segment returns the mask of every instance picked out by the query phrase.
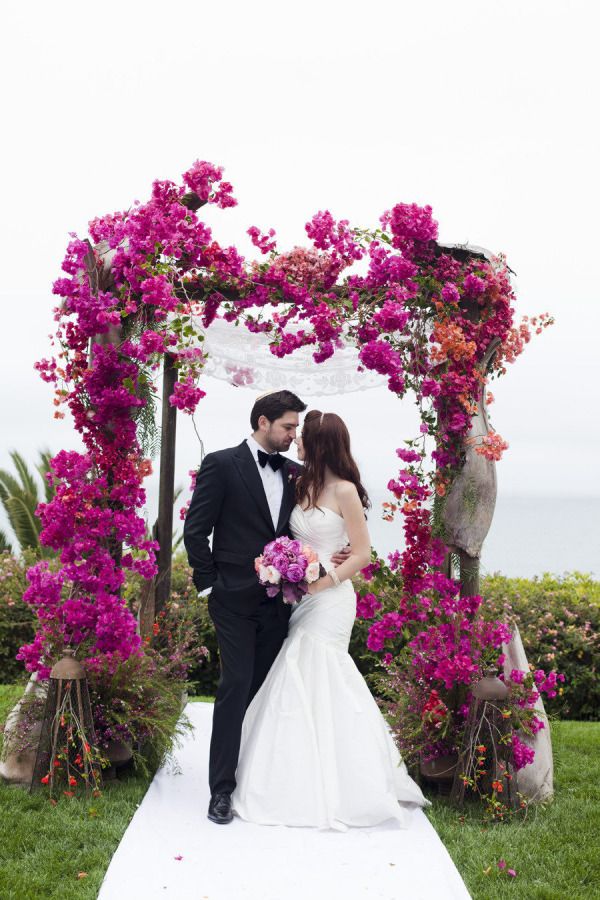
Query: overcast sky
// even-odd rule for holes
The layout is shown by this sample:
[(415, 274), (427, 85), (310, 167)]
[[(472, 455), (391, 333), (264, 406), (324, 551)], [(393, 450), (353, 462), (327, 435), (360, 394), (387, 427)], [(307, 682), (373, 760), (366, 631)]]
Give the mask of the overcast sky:
[[(146, 2), (59, 3), (11, 3), (3, 15), (2, 251), (2, 429), (0, 465), (7, 466), (9, 449), (17, 448), (32, 462), (37, 449), (79, 446), (69, 421), (54, 422), (51, 389), (33, 373), (33, 361), (49, 353), (47, 335), (52, 328), (50, 284), (57, 275), (70, 230), (84, 236), (88, 219), (147, 199), (154, 177), (177, 179), (197, 157), (224, 165), (240, 204), (234, 210), (205, 212), (217, 238), (252, 253), (245, 231), (249, 225), (277, 229), (281, 249), (305, 242), (304, 223), (320, 208), (364, 226), (376, 225), (381, 212), (400, 201), (432, 204), (443, 241), (475, 243), (506, 254), (515, 272), (519, 314), (552, 313), (558, 323), (536, 339), (505, 377), (493, 385), (492, 423), (511, 446), (498, 468), (499, 489), (504, 495), (599, 496), (599, 292), (596, 265), (598, 234), (599, 85), (596, 4), (574, 0), (478, 2), (284, 2)], [(337, 410), (347, 420), (368, 485), (375, 491), (396, 471), (394, 448), (414, 431), (416, 421), (409, 397), (403, 404), (383, 389), (335, 398), (306, 398), (311, 406)], [(238, 443), (248, 432), (248, 413), (255, 394), (211, 380), (196, 419), (208, 450)], [(187, 470), (198, 463), (198, 446), (188, 417), (179, 417), (178, 482), (187, 483)]]

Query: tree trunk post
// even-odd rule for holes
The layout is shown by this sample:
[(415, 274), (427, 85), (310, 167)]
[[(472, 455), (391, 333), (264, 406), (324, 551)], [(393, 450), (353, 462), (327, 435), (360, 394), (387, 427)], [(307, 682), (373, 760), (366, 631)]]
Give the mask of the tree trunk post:
[(171, 579), (172, 545), (174, 490), (176, 434), (176, 408), (169, 403), (177, 378), (177, 371), (174, 358), (166, 353), (164, 358), (163, 381), (161, 439), (159, 501), (157, 527), (157, 537), (160, 547), (158, 554), (158, 572), (155, 582), (155, 595), (154, 600), (155, 614), (159, 613), (166, 603), (170, 593)]

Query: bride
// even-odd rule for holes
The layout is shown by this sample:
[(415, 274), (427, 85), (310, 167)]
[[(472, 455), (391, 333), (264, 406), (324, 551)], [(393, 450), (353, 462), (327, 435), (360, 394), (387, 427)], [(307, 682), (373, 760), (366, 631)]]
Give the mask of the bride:
[[(337, 414), (312, 411), (306, 414), (301, 437), (297, 438), (298, 456), (305, 466), (297, 482), (296, 503), (289, 520), (292, 535), (315, 549), (327, 574), (309, 586), (308, 592), (292, 610), (288, 635), (265, 680), (247, 710), (243, 723), (241, 748), (232, 803), (234, 813), (249, 822), (346, 830), (347, 826), (370, 826), (393, 818), (407, 828), (412, 808), (429, 804), (406, 770), (379, 708), (347, 651), (356, 612), (356, 596), (350, 579), (370, 562), (370, 540), (364, 512), (370, 503), (350, 451), (350, 438), (345, 424)], [(331, 556), (349, 541), (352, 554), (336, 568), (331, 564)]]

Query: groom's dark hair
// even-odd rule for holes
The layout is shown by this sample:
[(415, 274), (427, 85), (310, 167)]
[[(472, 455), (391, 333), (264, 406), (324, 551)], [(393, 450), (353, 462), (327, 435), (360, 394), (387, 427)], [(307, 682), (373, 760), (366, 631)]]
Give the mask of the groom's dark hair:
[(307, 407), (295, 394), (287, 390), (283, 390), (270, 393), (257, 399), (252, 409), (250, 417), (251, 426), (254, 432), (258, 430), (258, 419), (263, 415), (271, 422), (281, 417), (286, 411), (304, 412)]

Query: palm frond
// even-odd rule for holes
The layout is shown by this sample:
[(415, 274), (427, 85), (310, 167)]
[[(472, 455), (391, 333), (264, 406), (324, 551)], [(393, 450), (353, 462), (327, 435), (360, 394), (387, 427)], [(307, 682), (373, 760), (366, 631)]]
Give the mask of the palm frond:
[(18, 481), (8, 472), (6, 470), (0, 469), (0, 501), (5, 505), (6, 500), (10, 497), (22, 494), (22, 489)]
[(40, 461), (36, 467), (42, 479), (44, 490), (45, 500), (48, 504), (52, 500), (55, 494), (55, 489), (52, 485), (48, 483), (46, 476), (51, 470), (50, 466), (50, 462), (52, 455), (49, 450), (46, 449), (39, 452)]
[(22, 549), (29, 548), (39, 552), (41, 548), (39, 537), (41, 529), (41, 524), (35, 516), (31, 506), (23, 496), (12, 496), (4, 503), (10, 525)]
[(13, 450), (10, 455), (21, 482), (24, 492), (35, 498), (37, 506), (39, 490), (39, 486), (37, 482), (22, 456), (17, 451)]
[(12, 552), (12, 547), (5, 534), (3, 531), (0, 531), (0, 553), (5, 552)]

